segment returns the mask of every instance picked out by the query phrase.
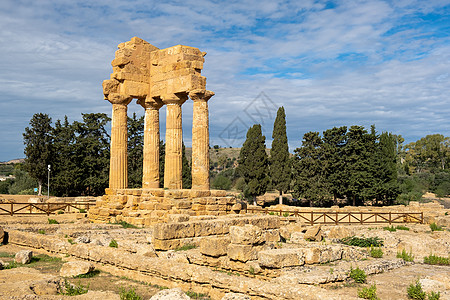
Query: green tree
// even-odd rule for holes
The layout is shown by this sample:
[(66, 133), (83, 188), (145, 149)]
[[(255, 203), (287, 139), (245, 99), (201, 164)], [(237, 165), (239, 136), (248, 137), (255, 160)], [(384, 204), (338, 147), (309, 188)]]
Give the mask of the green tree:
[(127, 126), (128, 130), (128, 186), (131, 188), (142, 188), (143, 164), (144, 126), (144, 116), (139, 117), (138, 118), (134, 112), (132, 118), (128, 118), (128, 122)]
[(290, 163), (288, 141), (286, 131), (286, 124), (284, 107), (280, 107), (277, 112), (277, 116), (274, 123), (274, 127), (272, 135), (273, 140), (270, 152), (269, 167), (269, 172), (272, 185), (273, 188), (279, 191), (279, 204), (282, 204), (282, 193), (288, 191), (291, 179), (291, 167)]
[(395, 137), (390, 133), (385, 132), (380, 135), (377, 147), (377, 155), (375, 156), (377, 161), (377, 166), (375, 169), (375, 176), (378, 180), (376, 196), (377, 196), (377, 200), (381, 200), (385, 204), (392, 204), (399, 194), (399, 187), (397, 179), (397, 154)]
[(67, 116), (65, 116), (63, 125), (59, 119), (55, 123), (52, 133), (54, 142), (53, 141), (54, 157), (53, 155), (52, 172), (51, 176), (52, 178), (52, 192), (57, 196), (75, 196), (79, 193), (76, 188), (78, 180), (82, 175), (80, 166), (77, 165), (77, 161), (75, 155), (75, 132), (73, 127), (69, 122)]
[(190, 189), (192, 186), (192, 172), (191, 165), (186, 157), (184, 141), (182, 144), (182, 185), (183, 189)]
[(364, 200), (369, 199), (373, 194), (373, 174), (373, 165), (372, 159), (374, 144), (374, 133), (369, 134), (363, 126), (350, 126), (347, 136), (348, 140), (345, 150), (345, 163), (346, 169), (345, 171), (348, 177), (347, 193), (347, 199), (352, 200), (352, 205), (362, 204)]
[(110, 142), (110, 138), (107, 132), (106, 127), (110, 119), (105, 113), (89, 113), (87, 114), (82, 114), (83, 122), (74, 122), (74, 126), (76, 137), (75, 157), (77, 164), (81, 169), (81, 175), (77, 188), (81, 195), (103, 195), (104, 189), (108, 186), (109, 170), (109, 160), (110, 154), (109, 150)]
[(48, 177), (48, 165), (50, 165), (52, 161), (52, 135), (51, 118), (46, 114), (38, 113), (33, 115), (32, 119), (30, 121), (30, 127), (26, 127), (23, 135), (24, 139), (25, 148), (24, 152), (26, 157), (25, 160), (25, 169), (29, 174), (29, 175), (37, 180), (39, 189), (38, 195), (42, 195), (42, 186)]
[(215, 189), (224, 190), (229, 190), (231, 186), (231, 181), (228, 177), (221, 175), (223, 174), (218, 174), (214, 179), (212, 183), (212, 187)]
[(293, 159), (294, 179), (293, 192), (293, 196), (297, 198), (305, 197), (309, 202), (311, 207), (315, 204), (316, 206), (321, 204), (330, 198), (328, 185), (326, 181), (325, 173), (325, 169), (322, 161), (323, 157), (322, 146), (322, 140), (320, 137), (318, 132), (309, 132), (304, 134), (302, 145), (301, 147), (294, 150), (295, 155)]
[(243, 145), (240, 152), (238, 162), (239, 163), (238, 170), (239, 174), (243, 177), (246, 183), (246, 194), (253, 198), (253, 204), (256, 205), (256, 196), (263, 195), (266, 191), (269, 180), (267, 175), (268, 163), (268, 158), (265, 149), (265, 138), (262, 133), (260, 124), (256, 124), (249, 129), (246, 136), (246, 140)]
[(424, 137), (415, 142), (409, 144), (405, 147), (412, 164), (415, 168), (416, 173), (424, 172), (427, 169), (432, 171), (448, 169), (448, 162), (450, 159), (450, 138), (439, 134), (432, 134)]
[(38, 185), (37, 180), (29, 176), (29, 174), (24, 170), (24, 166), (21, 164), (16, 164), (14, 168), (13, 174), (15, 178), (14, 182), (9, 186), (8, 191), (9, 194), (31, 194), (33, 193), (33, 189)]
[(334, 127), (323, 132), (323, 146), (322, 144), (323, 163), (326, 180), (329, 185), (329, 191), (333, 196), (334, 203), (337, 205), (337, 198), (341, 198), (344, 194), (346, 190), (347, 180), (346, 182), (347, 177), (345, 173), (345, 163), (344, 152), (347, 141), (347, 129), (346, 125), (341, 127)]

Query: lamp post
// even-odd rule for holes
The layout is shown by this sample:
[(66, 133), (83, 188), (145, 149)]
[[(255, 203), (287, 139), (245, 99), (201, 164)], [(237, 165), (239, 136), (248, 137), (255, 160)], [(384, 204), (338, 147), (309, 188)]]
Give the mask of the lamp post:
[(49, 198), (50, 183), (50, 177), (51, 165), (48, 165), (48, 200)]

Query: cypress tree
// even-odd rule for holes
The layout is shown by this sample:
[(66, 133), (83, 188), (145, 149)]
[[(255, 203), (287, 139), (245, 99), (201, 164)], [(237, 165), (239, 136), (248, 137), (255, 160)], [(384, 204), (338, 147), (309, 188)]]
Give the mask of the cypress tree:
[(377, 199), (383, 201), (384, 204), (392, 204), (397, 197), (399, 193), (399, 186), (397, 180), (397, 166), (396, 143), (394, 136), (390, 133), (385, 132), (380, 135), (377, 150), (377, 158), (378, 166), (377, 171), (377, 176), (380, 182), (377, 197)]
[(282, 204), (282, 193), (288, 190), (291, 178), (291, 169), (289, 155), (289, 150), (286, 129), (285, 111), (284, 107), (280, 107), (277, 112), (277, 116), (274, 123), (274, 127), (272, 135), (273, 140), (270, 152), (270, 164), (269, 173), (273, 188), (279, 191), (279, 204)]
[(240, 152), (238, 162), (239, 163), (238, 170), (239, 174), (244, 178), (246, 185), (245, 193), (253, 198), (253, 204), (256, 205), (256, 196), (263, 195), (266, 191), (269, 180), (267, 175), (268, 161), (265, 144), (265, 138), (262, 133), (260, 124), (256, 124), (249, 129), (247, 133), (246, 139)]

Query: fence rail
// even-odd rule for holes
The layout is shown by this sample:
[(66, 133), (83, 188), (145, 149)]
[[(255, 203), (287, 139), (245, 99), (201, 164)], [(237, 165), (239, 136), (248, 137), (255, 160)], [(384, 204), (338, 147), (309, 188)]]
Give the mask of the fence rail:
[(12, 215), (47, 214), (45, 215), (56, 214), (60, 211), (70, 212), (72, 207), (73, 212), (84, 210), (89, 210), (90, 207), (95, 205), (95, 202), (67, 202), (45, 203), (37, 203), (17, 202), (12, 203), (0, 203), (0, 215), (7, 215), (14, 216)]
[(284, 216), (285, 217), (296, 217), (312, 225), (317, 224), (331, 224), (335, 225), (342, 224), (381, 224), (404, 223), (424, 223), (424, 219), (423, 212), (318, 212), (310, 211), (312, 212), (274, 210), (268, 209), (258, 209), (248, 208), (246, 213), (260, 213)]

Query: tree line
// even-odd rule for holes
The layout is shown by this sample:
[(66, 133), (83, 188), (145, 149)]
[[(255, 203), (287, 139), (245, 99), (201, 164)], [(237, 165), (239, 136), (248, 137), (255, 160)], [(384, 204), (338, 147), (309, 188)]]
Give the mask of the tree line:
[(261, 127), (258, 123), (249, 129), (239, 157), (239, 165), (235, 174), (245, 180), (240, 186), (246, 197), (255, 200), (256, 196), (264, 194), (269, 189), (279, 190), (280, 204), (282, 192), (290, 191), (294, 198), (307, 200), (310, 206), (325, 206), (337, 204), (340, 199), (350, 205), (390, 205), (396, 203), (406, 203), (412, 200), (419, 200), (425, 191), (434, 191), (439, 196), (450, 195), (450, 173), (448, 165), (450, 158), (450, 139), (439, 134), (429, 135), (415, 142), (404, 146), (402, 137), (388, 132), (377, 133), (373, 124), (369, 131), (362, 126), (336, 127), (326, 130), (322, 134), (312, 131), (304, 134), (301, 146), (295, 149), (293, 155), (289, 155), (284, 107), (278, 110), (273, 131), (273, 140), (269, 156), (265, 150), (265, 138), (262, 134)]
[[(8, 192), (21, 193), (21, 192), (32, 193), (32, 188), (38, 186), (38, 194), (42, 194), (42, 187), (47, 188), (48, 174), (48, 168), (50, 164), (50, 193), (55, 196), (103, 195), (109, 183), (110, 136), (107, 129), (111, 120), (105, 113), (88, 113), (82, 114), (82, 121), (69, 122), (66, 115), (63, 121), (58, 120), (52, 125), (52, 120), (47, 114), (37, 113), (31, 118), (29, 127), (25, 128), (23, 135), (25, 147), (25, 163), (17, 166), (15, 171), (16, 181), (9, 186)], [(143, 137), (144, 127), (144, 116), (137, 117), (135, 113), (128, 120), (128, 187), (137, 188), (142, 186)], [(191, 187), (191, 166), (185, 155), (185, 148), (183, 143), (183, 184), (186, 189)], [(163, 188), (164, 180), (164, 162), (165, 146), (164, 142), (160, 140), (160, 184)]]

